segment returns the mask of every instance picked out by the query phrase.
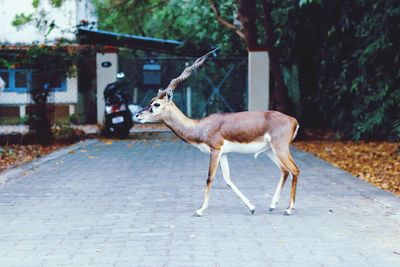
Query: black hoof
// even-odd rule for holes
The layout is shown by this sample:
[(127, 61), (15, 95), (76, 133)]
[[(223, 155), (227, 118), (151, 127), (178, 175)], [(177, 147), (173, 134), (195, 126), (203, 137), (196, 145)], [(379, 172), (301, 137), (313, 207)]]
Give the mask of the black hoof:
[(251, 213), (254, 214), (255, 210), (256, 209), (254, 209), (250, 210)]
[(274, 208), (269, 208), (269, 212), (275, 211), (274, 210)]

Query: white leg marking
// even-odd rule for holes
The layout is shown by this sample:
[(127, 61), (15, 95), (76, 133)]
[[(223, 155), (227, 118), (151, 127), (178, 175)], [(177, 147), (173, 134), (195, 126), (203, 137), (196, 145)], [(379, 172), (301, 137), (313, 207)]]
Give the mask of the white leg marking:
[[(270, 211), (274, 210), (275, 209), (277, 204), (278, 204), (281, 192), (285, 179), (284, 175), (282, 174), (279, 182), (277, 186), (273, 197), (270, 206)], [(275, 156), (272, 150), (268, 150), (265, 152), (268, 157), (277, 165), (279, 169), (281, 169), (281, 165), (280, 165), (278, 160)]]
[(284, 215), (291, 215), (292, 211), (289, 207), (288, 210), (287, 208), (284, 212)]
[(203, 215), (203, 211), (207, 209), (208, 207), (208, 202), (209, 198), (207, 196), (207, 192), (205, 193), (206, 195), (205, 199), (200, 209), (199, 209), (195, 211), (195, 216), (200, 217)]
[(196, 210), (195, 212), (195, 216), (201, 217), (203, 215), (203, 211), (207, 209), (208, 208), (208, 204), (209, 198), (210, 197), (206, 196), (204, 201), (200, 209)]
[(195, 211), (195, 216), (200, 217), (201, 217), (203, 212), (202, 208)]
[(271, 135), (267, 133), (266, 132), (265, 137), (268, 141), (270, 144), (271, 140)]
[(230, 175), (229, 166), (226, 153), (225, 155), (224, 153), (222, 156), (221, 154), (220, 163), (221, 167), (223, 176), (225, 181), (228, 186), (232, 188), (232, 189), (237, 195), (245, 204), (250, 210), (253, 214), (254, 213), (255, 207), (250, 202), (241, 192), (232, 181)]
[(277, 203), (278, 204), (282, 188), (283, 188), (284, 178), (285, 180), (284, 174), (282, 174), (280, 180), (278, 184), (274, 195), (270, 205), (270, 211), (271, 211), (276, 208)]

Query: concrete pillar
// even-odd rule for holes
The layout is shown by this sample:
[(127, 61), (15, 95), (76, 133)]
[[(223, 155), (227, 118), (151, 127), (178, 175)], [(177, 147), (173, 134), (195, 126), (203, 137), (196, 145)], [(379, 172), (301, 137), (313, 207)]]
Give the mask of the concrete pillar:
[(19, 117), (22, 118), (26, 116), (26, 105), (19, 105)]
[(248, 54), (248, 78), (249, 84), (248, 111), (267, 111), (269, 106), (269, 57), (267, 51), (250, 51)]
[(75, 114), (75, 104), (69, 104), (68, 108), (69, 106), (69, 114), (70, 116), (74, 114)]
[(118, 58), (117, 53), (114, 52), (110, 53), (96, 53), (96, 63), (97, 85), (97, 124), (103, 124), (105, 106), (103, 94), (104, 89), (106, 85), (112, 82), (116, 81), (116, 75), (118, 71)]
[(133, 102), (134, 104), (138, 104), (138, 89), (136, 86), (133, 91)]
[(192, 92), (191, 87), (187, 87), (186, 90), (186, 106), (187, 116), (190, 117), (192, 116), (192, 108), (191, 104), (192, 100), (191, 101)]

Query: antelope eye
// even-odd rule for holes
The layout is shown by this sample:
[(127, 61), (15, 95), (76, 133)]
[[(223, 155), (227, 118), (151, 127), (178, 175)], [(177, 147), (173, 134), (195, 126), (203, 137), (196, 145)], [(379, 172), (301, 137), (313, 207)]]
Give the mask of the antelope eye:
[(159, 107), (160, 105), (160, 103), (155, 103), (154, 105), (155, 107)]

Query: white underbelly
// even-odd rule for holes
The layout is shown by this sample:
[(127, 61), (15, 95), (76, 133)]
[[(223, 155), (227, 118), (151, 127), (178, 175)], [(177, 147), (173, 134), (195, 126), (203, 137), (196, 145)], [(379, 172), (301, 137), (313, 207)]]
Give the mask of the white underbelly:
[[(271, 138), (268, 133), (266, 134), (263, 141), (256, 142), (244, 143), (235, 142), (224, 140), (224, 142), (221, 148), (221, 154), (229, 153), (233, 152), (237, 153), (254, 154), (256, 158), (260, 153), (264, 152), (270, 148), (270, 144)], [(205, 143), (198, 143), (200, 144), (190, 143), (204, 153), (209, 153), (211, 152), (211, 148)]]
[(225, 140), (221, 150), (222, 153), (228, 153), (232, 152), (250, 154), (255, 154), (256, 156), (260, 153), (264, 152), (265, 151), (269, 148), (269, 143), (267, 142), (258, 142), (244, 143), (240, 143), (228, 141)]
[(211, 151), (210, 147), (206, 144), (204, 143), (194, 144), (196, 143), (191, 143), (191, 145), (192, 145), (199, 149), (201, 152), (206, 153), (210, 153)]

